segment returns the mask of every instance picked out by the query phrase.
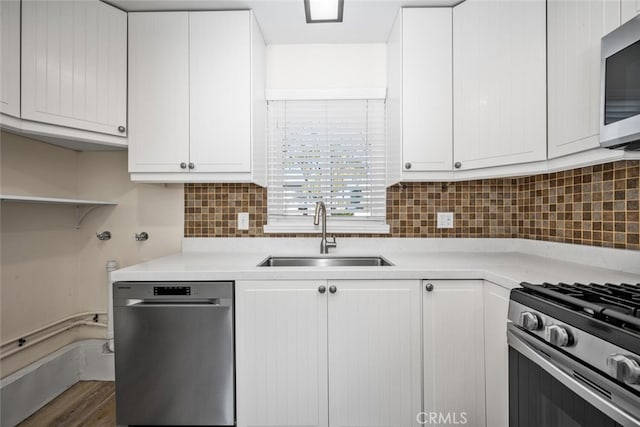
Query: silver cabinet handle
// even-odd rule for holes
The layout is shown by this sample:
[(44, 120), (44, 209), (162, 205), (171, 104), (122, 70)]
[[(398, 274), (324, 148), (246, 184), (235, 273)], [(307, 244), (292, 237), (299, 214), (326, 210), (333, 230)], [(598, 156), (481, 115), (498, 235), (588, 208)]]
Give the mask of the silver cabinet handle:
[(189, 169), (193, 169), (195, 168), (195, 164), (192, 162), (191, 161), (188, 165)]
[(406, 162), (408, 163), (405, 163), (405, 169), (409, 170), (409, 168), (410, 170), (412, 166), (410, 162)]
[(185, 162), (181, 162), (180, 164), (180, 168), (182, 169), (186, 169), (187, 168), (187, 164)]
[(118, 126), (118, 128), (117, 128), (120, 133), (124, 133), (126, 131), (126, 127), (124, 126)]
[(337, 291), (337, 287), (332, 285), (332, 286), (329, 287), (329, 289), (330, 293), (335, 294)]
[(324, 286), (320, 286), (319, 288), (318, 286), (318, 291), (320, 294), (324, 294), (326, 291), (326, 287)]
[(455, 162), (454, 166), (456, 169), (460, 169), (462, 165), (462, 163), (460, 162)]
[(425, 286), (425, 290), (428, 292), (432, 292), (434, 289), (434, 285), (431, 283), (427, 283)]

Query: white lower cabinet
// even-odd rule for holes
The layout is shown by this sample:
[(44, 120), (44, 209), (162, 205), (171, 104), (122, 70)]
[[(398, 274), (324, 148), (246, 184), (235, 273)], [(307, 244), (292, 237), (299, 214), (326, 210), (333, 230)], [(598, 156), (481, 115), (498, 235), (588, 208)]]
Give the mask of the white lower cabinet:
[[(485, 391), (483, 313), (483, 281), (463, 280), (434, 280), (423, 282), (422, 292), (423, 302), (424, 403), (423, 421), (439, 420), (438, 425), (451, 424), (455, 421), (476, 427), (485, 426)], [(487, 425), (495, 427), (492, 423)]]
[(498, 285), (484, 281), (484, 292), (483, 298), (484, 306), (484, 330), (485, 354), (486, 402), (486, 414), (487, 426), (494, 427), (508, 427), (508, 346), (506, 336), (507, 317), (509, 298), (509, 290)]
[[(236, 282), (236, 345), (237, 425), (258, 427), (269, 426), (303, 426), (314, 427), (328, 426), (327, 303), (326, 281), (320, 280), (304, 281), (258, 281)], [(318, 291), (320, 286), (325, 286), (325, 294)]]
[(420, 335), (420, 301), (418, 281), (404, 280), (358, 280), (345, 281), (329, 281), (329, 291), (333, 285), (337, 291), (329, 296), (328, 312), (329, 358), (329, 426), (334, 427), (362, 427), (385, 426), (404, 427), (416, 425), (416, 415), (420, 412), (420, 379), (419, 375), (421, 362)]
[(310, 281), (236, 281), (237, 426), (357, 426), (364, 427), (387, 426), (400, 427), (416, 425), (416, 416), (420, 411), (420, 314), (419, 281), (397, 281), (372, 280), (362, 281)]
[(236, 337), (237, 423), (239, 427), (404, 427), (422, 425), (466, 424), (476, 427), (506, 427), (508, 423), (508, 384), (506, 326), (509, 291), (495, 284), (478, 280), (283, 280), (275, 281), (236, 281)]

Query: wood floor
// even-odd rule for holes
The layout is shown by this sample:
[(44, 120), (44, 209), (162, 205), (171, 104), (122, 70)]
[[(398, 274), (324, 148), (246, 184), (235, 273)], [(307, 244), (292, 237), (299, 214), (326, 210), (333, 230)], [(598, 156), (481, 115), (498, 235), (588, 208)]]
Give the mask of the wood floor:
[(115, 384), (111, 382), (91, 381), (81, 381), (73, 386), (21, 423), (19, 427), (38, 427), (53, 426), (76, 427), (112, 427), (116, 425), (115, 412)]

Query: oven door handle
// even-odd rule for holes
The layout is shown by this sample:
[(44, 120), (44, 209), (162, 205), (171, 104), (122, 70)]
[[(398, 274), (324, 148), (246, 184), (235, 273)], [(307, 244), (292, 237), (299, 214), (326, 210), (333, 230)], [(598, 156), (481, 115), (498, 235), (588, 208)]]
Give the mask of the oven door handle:
[(573, 377), (569, 372), (575, 372), (597, 386), (603, 382), (590, 374), (588, 369), (581, 369), (581, 365), (559, 351), (535, 338), (531, 337), (512, 323), (508, 323), (507, 338), (509, 346), (528, 358), (569, 389), (603, 413), (623, 426), (636, 427), (640, 426), (640, 410), (632, 414), (611, 402), (616, 401), (626, 408), (636, 408), (638, 398), (613, 382), (606, 381), (602, 389), (612, 393), (611, 400), (595, 391), (592, 387), (585, 384)]

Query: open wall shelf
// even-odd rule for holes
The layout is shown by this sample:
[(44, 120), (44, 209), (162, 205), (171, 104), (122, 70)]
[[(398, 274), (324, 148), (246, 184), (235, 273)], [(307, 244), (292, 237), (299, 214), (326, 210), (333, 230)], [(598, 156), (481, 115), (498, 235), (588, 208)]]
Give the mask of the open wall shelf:
[(1, 194), (0, 199), (3, 203), (16, 203), (39, 204), (65, 205), (70, 206), (74, 206), (76, 209), (76, 226), (78, 229), (83, 220), (90, 212), (99, 207), (106, 206), (113, 206), (117, 205), (117, 202), (109, 201), (102, 201), (79, 199), (59, 198), (32, 196), (9, 195)]

